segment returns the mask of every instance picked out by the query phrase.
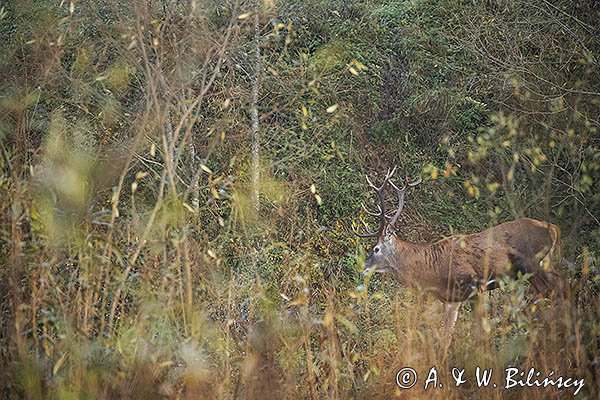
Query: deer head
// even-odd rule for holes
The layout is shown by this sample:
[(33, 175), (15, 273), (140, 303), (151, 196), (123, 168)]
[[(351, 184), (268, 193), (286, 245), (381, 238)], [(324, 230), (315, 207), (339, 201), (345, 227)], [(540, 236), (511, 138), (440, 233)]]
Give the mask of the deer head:
[[(421, 183), (421, 178), (409, 184), (405, 179), (405, 183), (401, 189), (393, 183), (391, 179), (397, 167), (388, 170), (382, 183), (379, 187), (372, 183), (367, 175), (366, 178), (368, 185), (376, 191), (375, 203), (378, 211), (374, 211), (368, 210), (365, 206), (365, 210), (368, 214), (379, 217), (379, 228), (374, 232), (359, 233), (353, 226), (354, 233), (360, 237), (366, 238), (373, 237), (377, 237), (377, 242), (373, 248), (368, 252), (366, 260), (364, 274), (368, 274), (373, 270), (378, 273), (389, 272), (397, 261), (398, 253), (398, 240), (395, 233), (395, 226), (403, 209), (405, 193), (411, 188)], [(385, 190), (388, 184), (395, 190), (397, 198), (398, 204), (395, 212), (391, 215), (386, 214), (385, 201)]]

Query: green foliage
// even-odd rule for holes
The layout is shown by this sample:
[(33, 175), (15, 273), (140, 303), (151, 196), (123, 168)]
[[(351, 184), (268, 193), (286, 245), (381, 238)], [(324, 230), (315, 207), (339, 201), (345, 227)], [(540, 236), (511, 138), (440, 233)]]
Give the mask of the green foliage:
[[(434, 365), (503, 368), (510, 364), (544, 366), (585, 379), (584, 398), (598, 397), (596, 356), (599, 345), (600, 165), (599, 121), (600, 97), (598, 6), (593, 2), (323, 0), (263, 2), (259, 18), (262, 71), (253, 70), (254, 20), (246, 2), (214, 1), (51, 2), (46, 0), (13, 2), (0, 11), (0, 136), (0, 362), (6, 374), (0, 393), (5, 398), (388, 398), (407, 395), (395, 386), (395, 374), (402, 365), (424, 370)], [(371, 200), (364, 174), (376, 178), (391, 165), (399, 165), (398, 174), (425, 181), (408, 195), (397, 233), (406, 240), (430, 242), (451, 234), (475, 232), (515, 217), (529, 216), (557, 223), (563, 231), (562, 273), (572, 285), (568, 300), (556, 306), (531, 299), (525, 277), (506, 283), (489, 298), (489, 311), (475, 303), (465, 306), (451, 347), (440, 324), (442, 305), (422, 293), (399, 287), (387, 276), (360, 276), (369, 243), (359, 242), (349, 228), (360, 220), (375, 224), (360, 208)], [(252, 206), (250, 114), (251, 86), (257, 72), (261, 78), (259, 102), (261, 166), (259, 213)], [(519, 398), (565, 395), (559, 391), (525, 388), (509, 392), (478, 391), (482, 397)], [(462, 398), (474, 395), (470, 388), (409, 393), (418, 397)]]

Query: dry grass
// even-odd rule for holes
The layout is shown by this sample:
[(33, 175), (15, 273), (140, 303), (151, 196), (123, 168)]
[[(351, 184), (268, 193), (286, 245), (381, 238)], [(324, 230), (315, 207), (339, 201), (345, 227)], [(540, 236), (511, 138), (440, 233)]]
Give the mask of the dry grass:
[[(490, 310), (474, 312), (470, 309), (478, 302), (464, 305), (454, 337), (446, 337), (442, 325), (442, 304), (427, 295), (400, 288), (383, 276), (355, 288), (313, 273), (318, 259), (308, 253), (291, 253), (285, 264), (275, 266), (283, 272), (277, 282), (267, 282), (248, 267), (236, 268), (229, 259), (213, 258), (198, 250), (199, 242), (191, 234), (173, 237), (156, 251), (145, 251), (122, 287), (123, 303), (116, 310), (114, 323), (109, 327), (110, 310), (118, 285), (118, 279), (108, 288), (96, 282), (103, 273), (118, 277), (126, 267), (97, 257), (94, 235), (87, 234), (74, 258), (63, 260), (58, 252), (42, 252), (26, 260), (15, 251), (13, 266), (30, 266), (28, 270), (15, 268), (8, 284), (9, 311), (5, 309), (3, 347), (4, 398), (263, 398), (456, 398), (482, 398), (511, 399), (571, 397), (575, 388), (502, 388), (505, 367), (515, 367), (526, 372), (533, 367), (544, 377), (553, 369), (556, 375), (586, 380), (578, 398), (596, 398), (598, 394), (596, 365), (598, 343), (597, 328), (599, 301), (586, 276), (572, 282), (568, 300), (560, 304), (549, 301), (533, 304), (523, 281), (512, 283), (482, 300)], [(396, 373), (405, 366), (417, 370), (420, 379), (412, 389), (401, 390), (396, 383)], [(494, 371), (493, 380), (500, 388), (478, 388), (475, 379), (476, 366)], [(430, 368), (436, 367), (442, 387), (423, 389)], [(451, 375), (453, 368), (465, 369), (466, 382), (456, 389)], [(122, 242), (123, 232), (113, 232), (115, 245)], [(22, 288), (14, 288), (15, 277), (20, 276)]]
[[(211, 3), (213, 23), (197, 9), (160, 20), (152, 6), (137, 0), (115, 14), (123, 19), (113, 21), (97, 65), (85, 65), (85, 71), (112, 63), (108, 76), (103, 69), (89, 79), (57, 63), (46, 70), (83, 91), (104, 84), (93, 95), (106, 96), (104, 108), (63, 102), (52, 115), (40, 144), (27, 142), (27, 122), (35, 118), (34, 102), (9, 114), (19, 124), (13, 137), (0, 143), (0, 398), (259, 399), (487, 398), (494, 399), (569, 398), (574, 388), (500, 388), (505, 368), (513, 367), (585, 380), (579, 399), (599, 399), (600, 299), (592, 255), (572, 239), (565, 247), (564, 260), (576, 260), (561, 272), (571, 285), (565, 302), (533, 302), (523, 282), (509, 284), (486, 300), (490, 308), (464, 305), (454, 337), (447, 337), (442, 326), (442, 305), (430, 296), (398, 287), (385, 275), (366, 282), (360, 277), (362, 251), (348, 231), (346, 214), (322, 230), (311, 177), (301, 174), (301, 164), (285, 172), (296, 180), (287, 183), (264, 163), (261, 215), (251, 214), (243, 124), (230, 109), (243, 108), (244, 85), (231, 81), (244, 33), (237, 1), (226, 11)], [(420, 378), (414, 387), (403, 391), (396, 383), (396, 373), (403, 367), (415, 368)], [(493, 370), (498, 388), (478, 388), (473, 378), (477, 366)], [(300, 108), (289, 111), (304, 91), (272, 113), (278, 118), (304, 122)], [(285, 156), (327, 159), (316, 150), (305, 150), (302, 136), (298, 150)], [(443, 387), (424, 389), (426, 375), (435, 366)], [(453, 388), (452, 368), (465, 369), (466, 383)], [(31, 45), (35, 56), (44, 59), (46, 35)], [(52, 59), (61, 60), (63, 48), (54, 46)], [(331, 157), (344, 158), (333, 142)], [(118, 97), (126, 85), (132, 93)]]

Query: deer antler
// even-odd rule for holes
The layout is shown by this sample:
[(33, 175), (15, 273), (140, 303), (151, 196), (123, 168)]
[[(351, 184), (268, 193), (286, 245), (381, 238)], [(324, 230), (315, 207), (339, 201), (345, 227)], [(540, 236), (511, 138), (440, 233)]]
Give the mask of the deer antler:
[(385, 218), (390, 218), (387, 226), (393, 228), (399, 217), (402, 211), (404, 202), (404, 196), (406, 192), (409, 188), (413, 187), (421, 183), (423, 181), (419, 178), (418, 180), (411, 183), (406, 183), (400, 190), (390, 179), (389, 183), (395, 190), (397, 195), (398, 201), (398, 207), (395, 213), (391, 218), (387, 216)]
[(366, 178), (368, 185), (376, 191), (376, 197), (378, 212), (374, 212), (366, 210), (368, 214), (380, 217), (379, 218), (379, 226), (377, 232), (371, 232), (361, 233), (357, 232), (353, 225), (352, 229), (356, 235), (363, 238), (372, 237), (378, 237), (384, 230), (387, 222), (386, 218), (384, 200), (384, 194), (385, 188), (389, 181), (392, 176), (396, 170), (396, 166), (392, 169), (388, 169), (384, 180), (381, 186), (375, 186), (371, 181), (367, 175)]

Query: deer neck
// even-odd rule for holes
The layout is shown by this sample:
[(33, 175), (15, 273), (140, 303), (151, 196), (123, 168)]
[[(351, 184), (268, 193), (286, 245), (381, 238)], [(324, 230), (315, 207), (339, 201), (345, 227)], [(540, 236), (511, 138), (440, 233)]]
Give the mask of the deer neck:
[(432, 244), (419, 244), (406, 241), (394, 237), (396, 249), (392, 266), (392, 272), (395, 278), (401, 283), (409, 285), (415, 282), (422, 282), (426, 283), (435, 281), (435, 267), (432, 263), (432, 258), (430, 255), (432, 252)]

